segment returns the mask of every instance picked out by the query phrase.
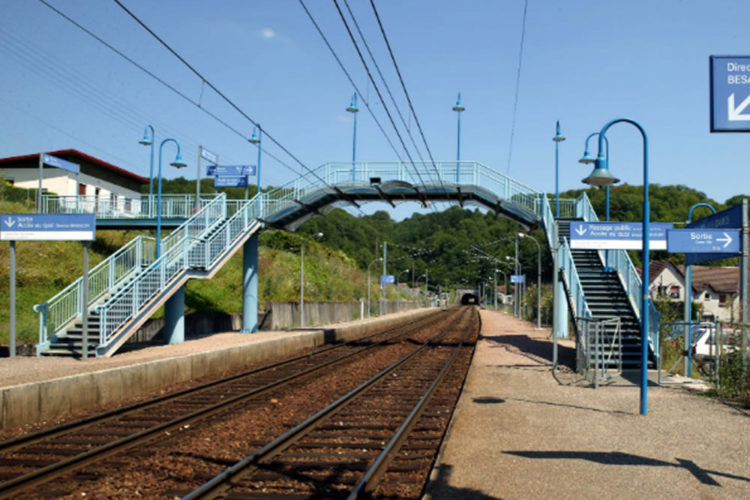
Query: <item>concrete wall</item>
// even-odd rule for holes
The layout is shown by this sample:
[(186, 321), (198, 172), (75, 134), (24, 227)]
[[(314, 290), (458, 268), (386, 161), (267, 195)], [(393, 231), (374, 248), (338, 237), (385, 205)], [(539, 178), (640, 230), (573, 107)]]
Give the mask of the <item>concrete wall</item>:
[(81, 374), (39, 382), (16, 385), (0, 389), (0, 430), (68, 415), (72, 413), (115, 403), (148, 394), (205, 376), (216, 376), (229, 371), (241, 370), (252, 365), (288, 356), (318, 346), (342, 340), (355, 339), (376, 331), (398, 324), (408, 318), (422, 317), (434, 313), (435, 309), (421, 309), (401, 314), (348, 323), (336, 328), (280, 333), (277, 337), (221, 349)]
[[(363, 311), (367, 318), (366, 303), (363, 307), (361, 302), (314, 302), (316, 303), (304, 303), (305, 327), (345, 322), (360, 319)], [(273, 302), (268, 305), (270, 316), (263, 326), (262, 330), (282, 330), (300, 327), (300, 308), (298, 302)], [(410, 301), (396, 302), (390, 301), (383, 304), (372, 304), (373, 315), (391, 314), (396, 312), (416, 309), (424, 306), (419, 302)]]

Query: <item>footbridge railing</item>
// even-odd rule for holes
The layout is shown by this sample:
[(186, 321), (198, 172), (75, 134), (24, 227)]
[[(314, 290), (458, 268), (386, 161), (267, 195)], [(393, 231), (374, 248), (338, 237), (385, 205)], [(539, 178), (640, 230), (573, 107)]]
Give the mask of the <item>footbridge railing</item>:
[[(75, 213), (95, 214), (97, 218), (108, 219), (151, 219), (156, 218), (159, 204), (157, 195), (125, 196), (114, 194), (107, 195), (42, 195), (42, 213), (62, 213), (66, 214)], [(161, 207), (161, 217), (169, 219), (187, 219), (196, 213), (195, 194), (162, 194)], [(217, 194), (202, 194), (200, 198), (201, 206), (210, 203)]]
[(404, 183), (404, 189), (416, 188), (428, 196), (454, 192), (464, 186), (480, 187), (500, 199), (512, 202), (535, 214), (539, 213), (539, 192), (524, 184), (517, 181), (478, 162), (471, 161), (451, 162), (358, 162), (333, 162), (324, 164), (312, 172), (270, 192), (265, 193), (261, 201), (263, 205), (262, 212), (267, 215), (297, 206), (309, 196), (324, 190), (338, 189), (356, 192), (357, 188), (368, 188), (375, 185), (382, 186), (388, 183)]

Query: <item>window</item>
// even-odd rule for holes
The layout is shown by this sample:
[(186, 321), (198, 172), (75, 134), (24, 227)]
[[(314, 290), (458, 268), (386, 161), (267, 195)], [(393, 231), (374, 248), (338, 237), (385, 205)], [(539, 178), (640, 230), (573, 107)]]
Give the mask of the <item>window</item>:
[(680, 295), (680, 287), (676, 285), (672, 285), (669, 289), (669, 297), (673, 299), (679, 299)]
[(722, 307), (727, 307), (728, 303), (728, 294), (722, 293), (723, 294), (719, 294), (719, 306)]

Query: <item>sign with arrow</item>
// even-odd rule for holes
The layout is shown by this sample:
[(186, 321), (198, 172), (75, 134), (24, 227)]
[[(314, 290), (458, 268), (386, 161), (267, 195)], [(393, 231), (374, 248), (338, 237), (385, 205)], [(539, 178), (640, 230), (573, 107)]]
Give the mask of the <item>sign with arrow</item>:
[[(585, 249), (612, 250), (616, 249), (633, 250), (642, 250), (642, 240), (643, 234), (642, 223), (638, 222), (572, 222), (570, 226), (570, 249)], [(650, 238), (649, 242), (651, 250), (667, 250), (666, 230), (673, 228), (673, 223), (650, 223)]]
[[(724, 229), (739, 230), (742, 226), (742, 205), (737, 205), (730, 208), (709, 216), (692, 222), (686, 226), (686, 229)], [(737, 253), (728, 251), (725, 253), (706, 252), (694, 253), (688, 253), (686, 257), (686, 265), (692, 265), (732, 257)]]
[(750, 132), (750, 56), (710, 56), (710, 117), (711, 132)]
[(0, 219), (0, 241), (93, 241), (95, 237), (96, 220), (94, 214), (1, 214)]
[(667, 231), (667, 251), (671, 253), (684, 253), (688, 254), (695, 253), (719, 253), (724, 254), (729, 253), (738, 254), (740, 251), (740, 231), (737, 229), (673, 229)]

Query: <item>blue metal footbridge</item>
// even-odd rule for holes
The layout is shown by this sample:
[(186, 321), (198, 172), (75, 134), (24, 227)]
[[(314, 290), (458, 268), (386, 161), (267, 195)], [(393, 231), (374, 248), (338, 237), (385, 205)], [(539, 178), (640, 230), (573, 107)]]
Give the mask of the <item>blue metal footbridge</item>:
[[(241, 248), (243, 252), (243, 333), (257, 330), (258, 302), (258, 232), (264, 225), (292, 231), (308, 218), (323, 215), (335, 205), (359, 206), (364, 202), (381, 201), (394, 205), (401, 202), (420, 202), (424, 207), (434, 202), (480, 205), (527, 228), (544, 228), (550, 250), (556, 252), (560, 291), (557, 312), (560, 335), (566, 335), (569, 315), (578, 331), (587, 322), (609, 314), (624, 315), (636, 322), (640, 319), (641, 279), (625, 251), (610, 251), (606, 280), (607, 288), (595, 295), (596, 283), (591, 284), (591, 273), (604, 268), (604, 252), (591, 251), (583, 257), (570, 249), (564, 228), (572, 220), (597, 221), (597, 217), (585, 194), (575, 200), (561, 200), (560, 218), (554, 218), (547, 196), (478, 162), (450, 162), (430, 163), (366, 162), (328, 163), (287, 184), (248, 200), (230, 200), (223, 194), (201, 197), (198, 201), (190, 195), (162, 196), (161, 210), (162, 225), (176, 228), (162, 240), (161, 253), (157, 258), (154, 238), (138, 236), (88, 272), (88, 304), (82, 304), (82, 278), (34, 308), (39, 315), (38, 354), (79, 356), (84, 351), (95, 356), (111, 356), (164, 304), (166, 337), (171, 344), (184, 341), (184, 315), (185, 283), (191, 279), (209, 279)], [(96, 213), (98, 227), (117, 228), (154, 227), (158, 205), (153, 197), (110, 200), (81, 196), (44, 196), (42, 208), (45, 213)], [(625, 352), (640, 350), (639, 334), (618, 341)], [(82, 344), (83, 317), (87, 317), (88, 344)], [(620, 303), (614, 305), (607, 297), (619, 297)], [(651, 313), (656, 323), (658, 315)]]

